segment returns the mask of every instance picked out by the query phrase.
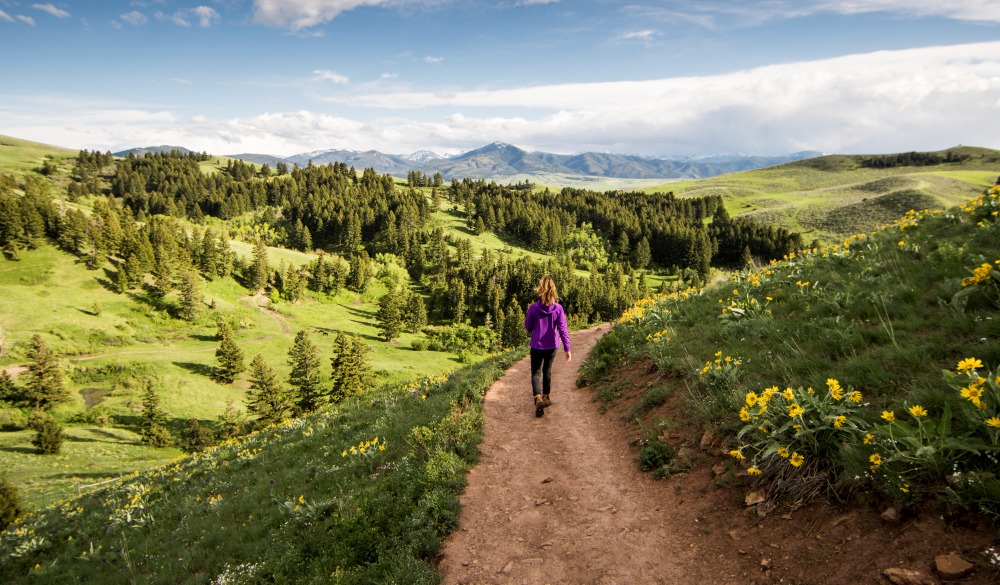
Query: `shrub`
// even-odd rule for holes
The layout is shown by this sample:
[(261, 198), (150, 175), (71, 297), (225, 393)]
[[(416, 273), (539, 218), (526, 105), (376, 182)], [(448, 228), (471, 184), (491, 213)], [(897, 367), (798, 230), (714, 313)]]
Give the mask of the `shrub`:
[(0, 407), (0, 431), (17, 431), (26, 428), (27, 423), (27, 419), (23, 412), (19, 409), (15, 408)]
[(173, 445), (174, 439), (169, 430), (166, 426), (159, 424), (154, 424), (143, 430), (142, 435), (142, 440), (147, 444), (153, 447), (167, 447)]
[(639, 454), (638, 463), (641, 470), (646, 471), (652, 471), (660, 468), (669, 463), (674, 456), (674, 450), (670, 445), (658, 440), (652, 440), (642, 447)]
[(423, 351), (427, 348), (427, 344), (424, 340), (416, 339), (411, 342), (411, 348), (415, 351)]
[(58, 454), (64, 439), (64, 431), (57, 421), (50, 415), (41, 411), (37, 411), (30, 417), (27, 427), (37, 432), (32, 442), (39, 454)]
[(216, 439), (215, 435), (211, 428), (201, 424), (197, 419), (191, 418), (186, 429), (182, 432), (179, 447), (186, 452), (191, 453), (201, 451), (215, 443)]
[(4, 478), (0, 478), (0, 531), (1, 531), (16, 520), (23, 510), (20, 499), (20, 494), (16, 486), (11, 483)]

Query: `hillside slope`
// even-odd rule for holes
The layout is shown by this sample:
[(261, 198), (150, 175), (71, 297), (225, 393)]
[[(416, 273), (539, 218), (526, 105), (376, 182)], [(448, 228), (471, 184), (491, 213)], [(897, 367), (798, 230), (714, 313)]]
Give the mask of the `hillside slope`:
[[(1000, 481), (995, 476), (1000, 437), (1000, 186), (961, 207), (938, 213), (913, 213), (877, 232), (849, 237), (844, 243), (789, 256), (784, 261), (735, 275), (731, 282), (640, 302), (598, 343), (582, 370), (581, 381), (593, 383), (597, 400), (627, 421), (639, 421), (629, 432), (643, 447), (639, 455), (658, 476), (669, 476), (685, 470), (700, 445), (717, 456), (706, 462), (720, 486), (738, 484), (758, 517), (774, 519), (814, 501), (861, 504), (865, 519), (884, 511), (891, 520), (887, 531), (900, 560), (908, 557), (901, 537), (919, 529), (928, 543), (950, 532), (974, 526), (975, 537), (948, 543), (979, 566), (975, 582), (996, 582), (1000, 561), (992, 548), (1000, 518)], [(806, 540), (775, 543), (786, 559), (818, 558)], [(863, 547), (839, 541), (839, 550), (868, 558), (872, 541), (847, 533)], [(909, 568), (927, 569), (934, 561), (925, 555), (905, 561)], [(842, 582), (878, 582), (876, 574), (846, 578)], [(932, 530), (926, 521), (939, 517), (946, 523)], [(795, 582), (811, 582), (794, 573), (784, 575)]]
[(857, 232), (867, 231), (894, 220), (910, 209), (946, 208), (974, 197), (985, 187), (993, 185), (1000, 171), (1000, 151), (969, 147), (959, 147), (934, 153), (916, 153), (929, 156), (919, 167), (904, 155), (831, 155), (793, 162), (768, 168), (736, 173), (695, 181), (681, 181), (641, 189), (649, 193), (671, 191), (679, 195), (722, 195), (730, 215), (751, 217), (762, 223), (776, 225), (801, 233), (807, 242), (815, 239), (830, 243)]

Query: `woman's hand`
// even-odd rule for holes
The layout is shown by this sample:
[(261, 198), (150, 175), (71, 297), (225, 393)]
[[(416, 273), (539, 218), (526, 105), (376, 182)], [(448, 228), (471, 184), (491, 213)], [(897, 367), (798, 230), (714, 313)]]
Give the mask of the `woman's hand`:
[(565, 351), (566, 358), (566, 362), (568, 363), (572, 361), (572, 356), (571, 352), (567, 351), (566, 353)]

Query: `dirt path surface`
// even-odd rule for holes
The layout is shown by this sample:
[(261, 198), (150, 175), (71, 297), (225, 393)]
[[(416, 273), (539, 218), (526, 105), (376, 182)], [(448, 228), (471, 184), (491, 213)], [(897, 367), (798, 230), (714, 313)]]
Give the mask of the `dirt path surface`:
[(599, 414), (590, 390), (575, 388), (578, 367), (608, 325), (571, 334), (574, 361), (566, 365), (563, 354), (557, 354), (553, 369), (552, 405), (541, 418), (535, 418), (530, 393), (530, 366), (527, 358), (519, 362), (491, 387), (484, 398), (485, 435), (480, 463), (469, 473), (469, 484), (463, 495), (459, 529), (447, 539), (439, 567), (447, 584), (553, 584), (738, 583), (739, 568), (732, 557), (702, 546), (707, 537), (699, 528), (697, 507), (683, 502), (697, 497), (662, 481), (656, 481), (639, 471), (616, 419)]

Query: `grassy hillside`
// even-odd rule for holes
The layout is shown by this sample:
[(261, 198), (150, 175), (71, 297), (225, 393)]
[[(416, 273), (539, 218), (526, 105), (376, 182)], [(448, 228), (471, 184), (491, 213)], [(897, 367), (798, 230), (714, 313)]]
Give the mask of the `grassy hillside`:
[(987, 149), (961, 147), (941, 152), (969, 158), (962, 162), (920, 166), (899, 166), (891, 168), (870, 168), (863, 166), (864, 156), (834, 155), (799, 161), (769, 168), (732, 174), (696, 181), (681, 181), (644, 189), (648, 192), (672, 191), (679, 195), (702, 195), (715, 194), (723, 196), (731, 216), (747, 215), (765, 223), (777, 225), (802, 233), (806, 242), (818, 239), (822, 242), (831, 243), (857, 231), (868, 231), (879, 225), (892, 221), (910, 209), (945, 208), (970, 199), (995, 182), (1000, 170), (1000, 152)]
[[(598, 399), (610, 404), (626, 395), (634, 396), (629, 420), (645, 416), (643, 437), (649, 449), (672, 453), (670, 434), (682, 427), (699, 436), (704, 427), (727, 437), (733, 456), (729, 473), (745, 469), (773, 500), (797, 500), (821, 493), (873, 493), (904, 506), (935, 496), (1000, 521), (1000, 483), (994, 475), (1000, 450), (1000, 210), (1000, 186), (972, 202), (945, 212), (912, 213), (880, 231), (850, 237), (843, 243), (795, 255), (773, 265), (735, 275), (729, 283), (641, 302), (599, 343), (586, 364), (584, 378), (596, 382)], [(646, 387), (628, 387), (635, 370), (660, 372)], [(671, 473), (673, 462), (664, 460), (661, 473)]]
[(470, 466), (476, 459), (482, 419), (481, 398), (487, 387), (524, 352), (502, 354), (443, 377), (401, 387), (386, 387), (341, 405), (338, 411), (321, 413), (268, 428), (166, 466), (131, 474), (121, 481), (24, 517), (0, 534), (0, 583), (100, 582), (105, 583), (229, 583), (240, 582), (353, 583), (437, 583), (432, 561), (442, 539), (457, 523), (458, 495)]
[(0, 135), (0, 170), (17, 175), (23, 175), (34, 171), (41, 166), (46, 159), (50, 158), (58, 162), (64, 161), (76, 156), (77, 151), (43, 144)]
[[(55, 410), (61, 420), (76, 420), (97, 404), (126, 428), (103, 429), (87, 423), (73, 428), (61, 466), (51, 466), (48, 458), (36, 456), (30, 442), (33, 432), (0, 433), (0, 462), (8, 479), (27, 487), (27, 501), (33, 508), (75, 494), (75, 484), (86, 484), (115, 476), (129, 467), (112, 459), (76, 451), (77, 442), (90, 443), (87, 448), (130, 451), (124, 458), (144, 462), (163, 462), (177, 455), (176, 449), (159, 451), (137, 444), (131, 430), (141, 406), (142, 379), (155, 378), (161, 390), (163, 406), (178, 433), (188, 418), (212, 423), (224, 410), (228, 399), (241, 406), (248, 383), (245, 376), (232, 385), (220, 385), (210, 378), (216, 362), (216, 317), (224, 317), (238, 324), (237, 336), (247, 360), (261, 352), (283, 380), (288, 376), (286, 358), (295, 332), (305, 328), (322, 355), (322, 371), (328, 373), (333, 330), (359, 334), (373, 348), (369, 360), (382, 382), (396, 382), (448, 371), (459, 365), (453, 353), (410, 350), (413, 334), (404, 334), (393, 345), (379, 341), (374, 315), (379, 288), (375, 285), (364, 296), (346, 291), (330, 299), (309, 293), (302, 302), (264, 306), (229, 277), (206, 282), (203, 289), (207, 302), (215, 302), (215, 311), (203, 310), (201, 316), (191, 324), (171, 317), (167, 311), (148, 306), (138, 294), (118, 295), (107, 288), (109, 276), (103, 270), (89, 271), (73, 257), (48, 246), (24, 252), (20, 261), (0, 260), (0, 325), (3, 329), (5, 350), (0, 360), (0, 367), (13, 367), (23, 363), (26, 344), (32, 335), (40, 334), (49, 347), (61, 355), (72, 399)], [(173, 304), (175, 293), (167, 297), (166, 309)], [(12, 412), (0, 410), (0, 418)]]

